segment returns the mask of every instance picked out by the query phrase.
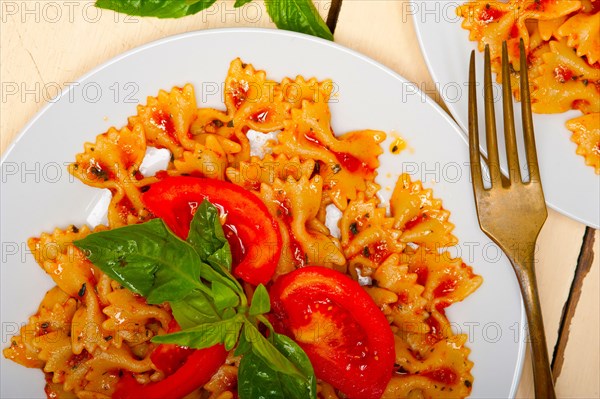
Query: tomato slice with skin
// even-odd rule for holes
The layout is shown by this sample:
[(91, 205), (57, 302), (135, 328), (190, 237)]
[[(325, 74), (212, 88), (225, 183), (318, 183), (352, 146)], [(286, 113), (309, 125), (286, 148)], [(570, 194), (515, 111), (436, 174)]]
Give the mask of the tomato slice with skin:
[[(153, 351), (150, 356), (152, 363), (167, 376), (171, 375), (184, 365), (188, 358), (196, 350), (194, 349), (174, 344), (159, 344)], [(174, 318), (169, 322), (167, 333), (172, 333), (180, 331), (182, 329)]]
[(134, 377), (129, 373), (125, 374), (119, 381), (112, 397), (116, 399), (145, 399), (182, 398), (209, 382), (212, 377), (225, 362), (228, 353), (222, 345), (216, 345), (209, 348), (196, 350), (188, 357), (184, 365), (162, 381), (150, 383), (145, 385), (138, 383)]
[(274, 328), (280, 333), (286, 334), (297, 342), (307, 354), (314, 368), (317, 377), (329, 383), (342, 392), (349, 398), (376, 399), (381, 397), (392, 375), (395, 358), (393, 333), (385, 316), (367, 293), (361, 288), (359, 284), (344, 274), (324, 267), (312, 266), (298, 269), (279, 278), (270, 289)]
[[(187, 238), (191, 221), (195, 210), (205, 198), (226, 215), (226, 222), (236, 232), (243, 247), (243, 255), (234, 270), (234, 275), (253, 285), (265, 284), (272, 278), (280, 257), (282, 241), (278, 225), (261, 199), (252, 193), (232, 183), (213, 179), (183, 176), (165, 178), (149, 186), (148, 190), (142, 194), (142, 200), (147, 208), (155, 215), (161, 218), (173, 232), (183, 239)], [(240, 244), (235, 242), (233, 247)], [(233, 238), (228, 234), (228, 239)]]

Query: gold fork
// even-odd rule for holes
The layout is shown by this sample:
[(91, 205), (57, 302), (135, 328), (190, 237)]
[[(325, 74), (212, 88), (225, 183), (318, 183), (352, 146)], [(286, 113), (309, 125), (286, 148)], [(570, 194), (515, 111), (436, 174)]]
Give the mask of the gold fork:
[(487, 149), (488, 153), (488, 167), (492, 188), (486, 189), (483, 184), (479, 148), (477, 107), (475, 83), (475, 53), (471, 53), (469, 84), (469, 139), (472, 180), (479, 222), (482, 230), (502, 249), (511, 261), (520, 285), (528, 321), (533, 358), (534, 385), (536, 398), (551, 399), (556, 397), (550, 368), (534, 265), (534, 253), (537, 237), (547, 217), (547, 212), (539, 173), (532, 120), (526, 59), (523, 41), (521, 39), (520, 48), (521, 107), (525, 146), (530, 180), (524, 184), (521, 177), (517, 150), (507, 45), (503, 42), (502, 62), (503, 110), (505, 139), (509, 178), (503, 179), (499, 165), (493, 98), (489, 47), (485, 48), (484, 89)]

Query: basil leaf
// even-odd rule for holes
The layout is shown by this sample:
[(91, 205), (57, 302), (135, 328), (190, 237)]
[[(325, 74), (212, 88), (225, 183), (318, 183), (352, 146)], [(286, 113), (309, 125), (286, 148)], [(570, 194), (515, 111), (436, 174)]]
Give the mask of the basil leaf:
[(268, 292), (263, 284), (259, 284), (256, 289), (252, 298), (251, 307), (250, 305), (249, 314), (252, 316), (257, 316), (261, 314), (268, 313), (270, 310), (270, 298)]
[(234, 347), (245, 319), (243, 315), (237, 315), (232, 318), (212, 323), (207, 323), (166, 335), (158, 335), (152, 338), (152, 342), (161, 343), (175, 344), (197, 349), (201, 349), (210, 347), (223, 342), (226, 350), (230, 350)]
[(244, 325), (244, 331), (245, 339), (252, 344), (252, 353), (253, 353), (264, 361), (271, 365), (271, 367), (282, 373), (302, 378), (303, 376), (302, 372), (289, 360), (278, 351), (269, 340), (264, 337), (252, 323), (246, 322)]
[(244, 333), (242, 333), (239, 338), (238, 345), (234, 353), (235, 356), (243, 356), (247, 354), (251, 351), (252, 347), (251, 346), (251, 342), (247, 340)]
[(310, 377), (311, 375), (315, 385), (312, 390), (316, 392), (316, 380), (314, 376), (314, 370), (309, 358), (300, 346), (290, 338), (283, 334), (273, 333), (273, 343), (275, 347), (289, 359), (306, 375)]
[(227, 308), (235, 307), (240, 304), (240, 299), (234, 290), (219, 281), (214, 281), (212, 284), (212, 294), (215, 306), (217, 310), (221, 311)]
[(116, 12), (139, 16), (151, 16), (161, 18), (178, 18), (194, 14), (211, 6), (217, 0), (124, 0), (96, 0), (96, 7), (117, 11)]
[(208, 266), (201, 269), (201, 278), (208, 281), (212, 283), (218, 282), (236, 292), (238, 296), (245, 296), (243, 289), (239, 283), (230, 273), (220, 267), (218, 271)]
[(196, 288), (203, 288), (199, 280), (202, 265), (195, 250), (188, 244), (172, 234), (160, 219), (154, 219), (143, 224), (133, 225), (91, 234), (73, 243), (86, 254), (89, 260), (112, 278), (135, 293), (141, 294), (147, 298), (148, 303), (157, 304), (167, 301), (176, 301), (182, 299)]
[(265, 0), (266, 9), (269, 15), (278, 28), (304, 33), (323, 38), (329, 40), (333, 40), (333, 35), (319, 14), (311, 0)]
[(246, 4), (251, 2), (253, 0), (236, 0), (234, 6), (234, 8), (238, 8)]
[(222, 318), (224, 319), (228, 319), (234, 317), (236, 314), (236, 310), (232, 308), (226, 308), (222, 313)]
[(194, 290), (184, 298), (178, 301), (171, 301), (170, 304), (174, 317), (182, 329), (186, 329), (205, 323), (213, 323), (221, 320), (221, 318), (217, 312), (211, 299), (204, 293), (198, 290)]
[(273, 338), (274, 347), (300, 369), (305, 374), (302, 378), (282, 373), (254, 353), (249, 353), (243, 356), (240, 362), (238, 374), (238, 393), (241, 399), (265, 398), (294, 399), (316, 398), (316, 378), (310, 361), (301, 348), (291, 339), (283, 335), (275, 334)]
[(218, 211), (215, 206), (205, 199), (197, 209), (191, 222), (190, 229), (187, 240), (194, 248), (202, 260), (214, 266), (219, 265), (230, 271), (232, 262), (230, 246), (226, 238), (221, 225)]

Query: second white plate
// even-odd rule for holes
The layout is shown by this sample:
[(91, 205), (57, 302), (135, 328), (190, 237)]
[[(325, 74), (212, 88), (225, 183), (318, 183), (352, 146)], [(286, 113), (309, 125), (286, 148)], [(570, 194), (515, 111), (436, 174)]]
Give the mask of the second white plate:
[[(477, 70), (480, 129), (483, 129), (484, 114), (483, 99), (483, 54), (478, 52), (476, 42), (469, 41), (468, 32), (461, 27), (462, 18), (456, 15), (455, 9), (465, 1), (412, 0), (406, 12), (413, 15), (417, 33), (425, 59), (437, 88), (453, 116), (465, 133), (468, 131), (468, 77), (469, 59), (472, 49), (477, 51)], [(575, 153), (576, 145), (570, 141), (571, 133), (564, 125), (567, 120), (580, 115), (579, 111), (571, 111), (566, 113), (546, 115), (533, 114), (537, 148), (543, 187), (547, 204), (557, 211), (597, 229), (600, 224), (600, 176), (595, 174), (593, 168), (585, 165), (583, 158)], [(501, 85), (495, 84), (496, 119), (498, 123), (498, 132), (503, 132)], [(520, 148), (523, 149), (520, 125), (521, 116), (520, 104), (515, 102), (515, 118)], [(502, 159), (504, 159), (504, 135), (499, 134), (499, 145)], [(521, 164), (525, 163), (524, 152), (520, 151)]]

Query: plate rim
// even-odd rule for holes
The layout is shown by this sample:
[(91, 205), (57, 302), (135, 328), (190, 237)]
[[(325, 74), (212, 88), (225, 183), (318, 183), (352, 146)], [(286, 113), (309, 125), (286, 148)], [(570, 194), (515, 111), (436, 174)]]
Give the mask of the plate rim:
[[(36, 122), (57, 102), (77, 87), (76, 83), (80, 83), (85, 80), (108, 67), (132, 55), (150, 48), (190, 37), (237, 33), (257, 33), (294, 38), (315, 42), (330, 48), (342, 51), (367, 63), (405, 84), (413, 84), (413, 82), (381, 63), (355, 50), (349, 48), (336, 42), (305, 34), (296, 32), (271, 28), (228, 27), (196, 30), (170, 35), (132, 48), (113, 57), (91, 69), (74, 80), (66, 90), (62, 90), (59, 94), (45, 103), (18, 132), (12, 139), (0, 157), (0, 169), (18, 144)], [(453, 115), (448, 113), (436, 101), (420, 88), (416, 86), (410, 90), (416, 89), (415, 93), (425, 99), (425, 103), (433, 109), (452, 129), (457, 137), (462, 141), (464, 145), (468, 146), (468, 139), (459, 123), (453, 119)], [(509, 397), (513, 398), (520, 383), (522, 375), (526, 350), (526, 340), (520, 339), (516, 356), (516, 366), (513, 373), (512, 384), (509, 391)], [(527, 321), (522, 296), (519, 292), (519, 298), (521, 317), (520, 324), (526, 326)], [(420, 46), (422, 47), (420, 32), (415, 28)], [(423, 53), (427, 66), (431, 72), (428, 58)], [(413, 17), (416, 24), (416, 13)], [(477, 224), (474, 229), (480, 228)], [(409, 0), (413, 2), (418, 0)]]

